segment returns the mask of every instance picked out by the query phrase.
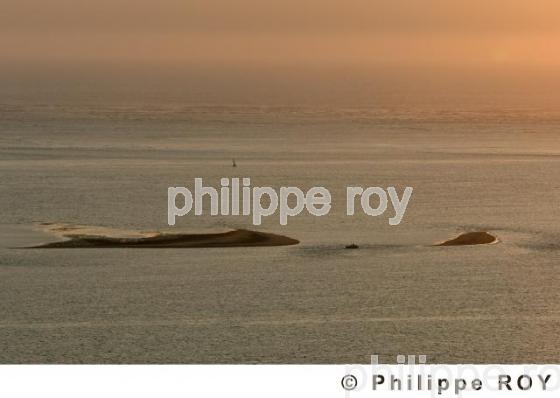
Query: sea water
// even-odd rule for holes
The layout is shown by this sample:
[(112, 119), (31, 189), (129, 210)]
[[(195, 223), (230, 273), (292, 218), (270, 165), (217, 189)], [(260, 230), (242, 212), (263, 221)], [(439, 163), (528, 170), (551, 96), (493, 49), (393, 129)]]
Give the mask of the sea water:
[[(560, 165), (559, 114), (531, 109), (472, 109), (326, 108), (160, 105), (32, 104), (13, 103), (0, 105), (0, 363), (367, 363), (373, 353), (392, 363), (397, 354), (427, 354), (427, 362), (476, 363), (559, 362), (560, 292)], [(169, 186), (185, 186), (198, 177), (218, 187), (221, 178), (249, 177), (254, 185), (268, 186), (325, 187), (331, 192), (333, 207), (327, 216), (316, 217), (303, 213), (282, 227), (276, 218), (265, 218), (259, 227), (243, 216), (184, 216), (172, 228), (167, 223), (167, 191)], [(59, 223), (135, 231), (206, 232), (248, 228), (290, 236), (301, 241), (300, 245), (284, 247), (190, 249), (15, 249), (32, 235), (23, 232), (39, 223)], [(402, 223), (391, 227), (386, 220), (358, 212), (351, 217), (346, 214), (346, 186), (414, 187), (414, 193)], [(456, 247), (433, 247), (437, 243), (467, 231), (487, 231), (499, 237), (500, 244)], [(360, 250), (343, 249), (353, 242)]]

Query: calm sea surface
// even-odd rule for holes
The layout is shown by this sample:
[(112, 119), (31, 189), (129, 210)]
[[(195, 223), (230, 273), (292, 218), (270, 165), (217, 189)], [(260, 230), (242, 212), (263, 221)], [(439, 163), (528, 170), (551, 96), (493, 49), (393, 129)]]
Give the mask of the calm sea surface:
[[(372, 353), (394, 363), (397, 354), (426, 354), (429, 362), (473, 363), (560, 362), (560, 115), (532, 110), (447, 111), (392, 109), (331, 109), (236, 107), (137, 106), (133, 107), (10, 105), (0, 105), (0, 363), (367, 363)], [(195, 176), (216, 187), (221, 177), (250, 177), (254, 185), (313, 187), (324, 186), (334, 195), (331, 214), (322, 218), (300, 215), (281, 227), (277, 217), (269, 217), (260, 227), (252, 227), (250, 217), (182, 217), (174, 228), (167, 226), (167, 186), (192, 186)], [(24, 231), (39, 221), (126, 229), (200, 232), (250, 228), (296, 237), (302, 244), (286, 247), (209, 249), (83, 249), (29, 250), (12, 248), (28, 237)], [(347, 185), (413, 187), (414, 192), (401, 225), (388, 226), (389, 214), (377, 217), (345, 216), (345, 190)], [(430, 245), (466, 231), (486, 230), (500, 237), (500, 244), (468, 247), (434, 247)], [(359, 243), (360, 250), (344, 250), (348, 243)], [(234, 157), (239, 167), (230, 167)]]

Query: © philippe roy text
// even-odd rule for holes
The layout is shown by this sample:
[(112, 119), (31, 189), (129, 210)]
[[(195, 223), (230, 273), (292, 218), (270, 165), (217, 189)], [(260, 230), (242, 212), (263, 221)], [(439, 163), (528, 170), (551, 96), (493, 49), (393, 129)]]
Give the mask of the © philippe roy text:
[[(204, 186), (202, 178), (194, 178), (194, 192), (185, 187), (168, 187), (168, 225), (175, 225), (176, 217), (186, 216), (194, 209), (194, 215), (199, 216), (203, 214), (203, 203), (205, 198), (209, 201), (210, 215), (235, 216), (241, 215), (246, 216), (252, 215), (252, 221), (254, 225), (261, 225), (263, 217), (268, 217), (278, 213), (280, 225), (286, 225), (289, 217), (296, 216), (305, 210), (310, 214), (316, 216), (325, 216), (331, 211), (331, 195), (328, 189), (321, 187), (314, 187), (305, 192), (296, 187), (280, 187), (278, 191), (271, 187), (264, 186), (252, 187), (250, 178), (222, 178), (219, 189), (209, 186)], [(353, 186), (346, 189), (346, 214), (352, 217), (359, 206), (366, 215), (373, 216), (380, 216), (386, 212), (390, 204), (393, 211), (388, 219), (389, 225), (399, 225), (404, 216), (413, 191), (413, 187), (405, 187), (400, 197), (395, 187), (369, 187), (365, 188)]]

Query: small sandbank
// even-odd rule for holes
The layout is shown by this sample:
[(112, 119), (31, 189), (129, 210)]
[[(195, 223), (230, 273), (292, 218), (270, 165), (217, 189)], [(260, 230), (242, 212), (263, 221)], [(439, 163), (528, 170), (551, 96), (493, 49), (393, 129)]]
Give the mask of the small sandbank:
[(499, 242), (498, 238), (485, 231), (479, 231), (475, 232), (470, 232), (464, 233), (455, 238), (446, 241), (442, 243), (437, 244), (434, 246), (453, 246), (474, 245), (491, 244)]
[(145, 236), (135, 237), (117, 237), (102, 235), (80, 235), (76, 234), (66, 235), (67, 240), (47, 243), (29, 248), (195, 248), (240, 247), (278, 246), (295, 245), (300, 241), (285, 236), (268, 233), (246, 230), (234, 230), (229, 232), (219, 233), (193, 234), (176, 234), (154, 233)]

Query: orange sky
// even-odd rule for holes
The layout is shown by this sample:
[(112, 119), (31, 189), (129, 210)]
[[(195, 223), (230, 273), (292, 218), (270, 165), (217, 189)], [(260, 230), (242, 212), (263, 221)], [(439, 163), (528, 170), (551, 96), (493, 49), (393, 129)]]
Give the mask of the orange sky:
[(513, 73), (526, 71), (552, 73), (560, 66), (560, 3), (556, 0), (220, 0), (48, 0), (0, 0), (2, 4), (0, 15), (0, 69), (33, 70), (48, 66), (88, 70), (109, 70), (113, 67), (126, 68), (170, 68), (185, 70), (212, 68), (217, 76), (227, 76), (229, 68), (249, 68), (262, 72), (272, 68), (292, 68), (311, 71), (346, 70), (374, 68), (419, 68), (505, 71)]

